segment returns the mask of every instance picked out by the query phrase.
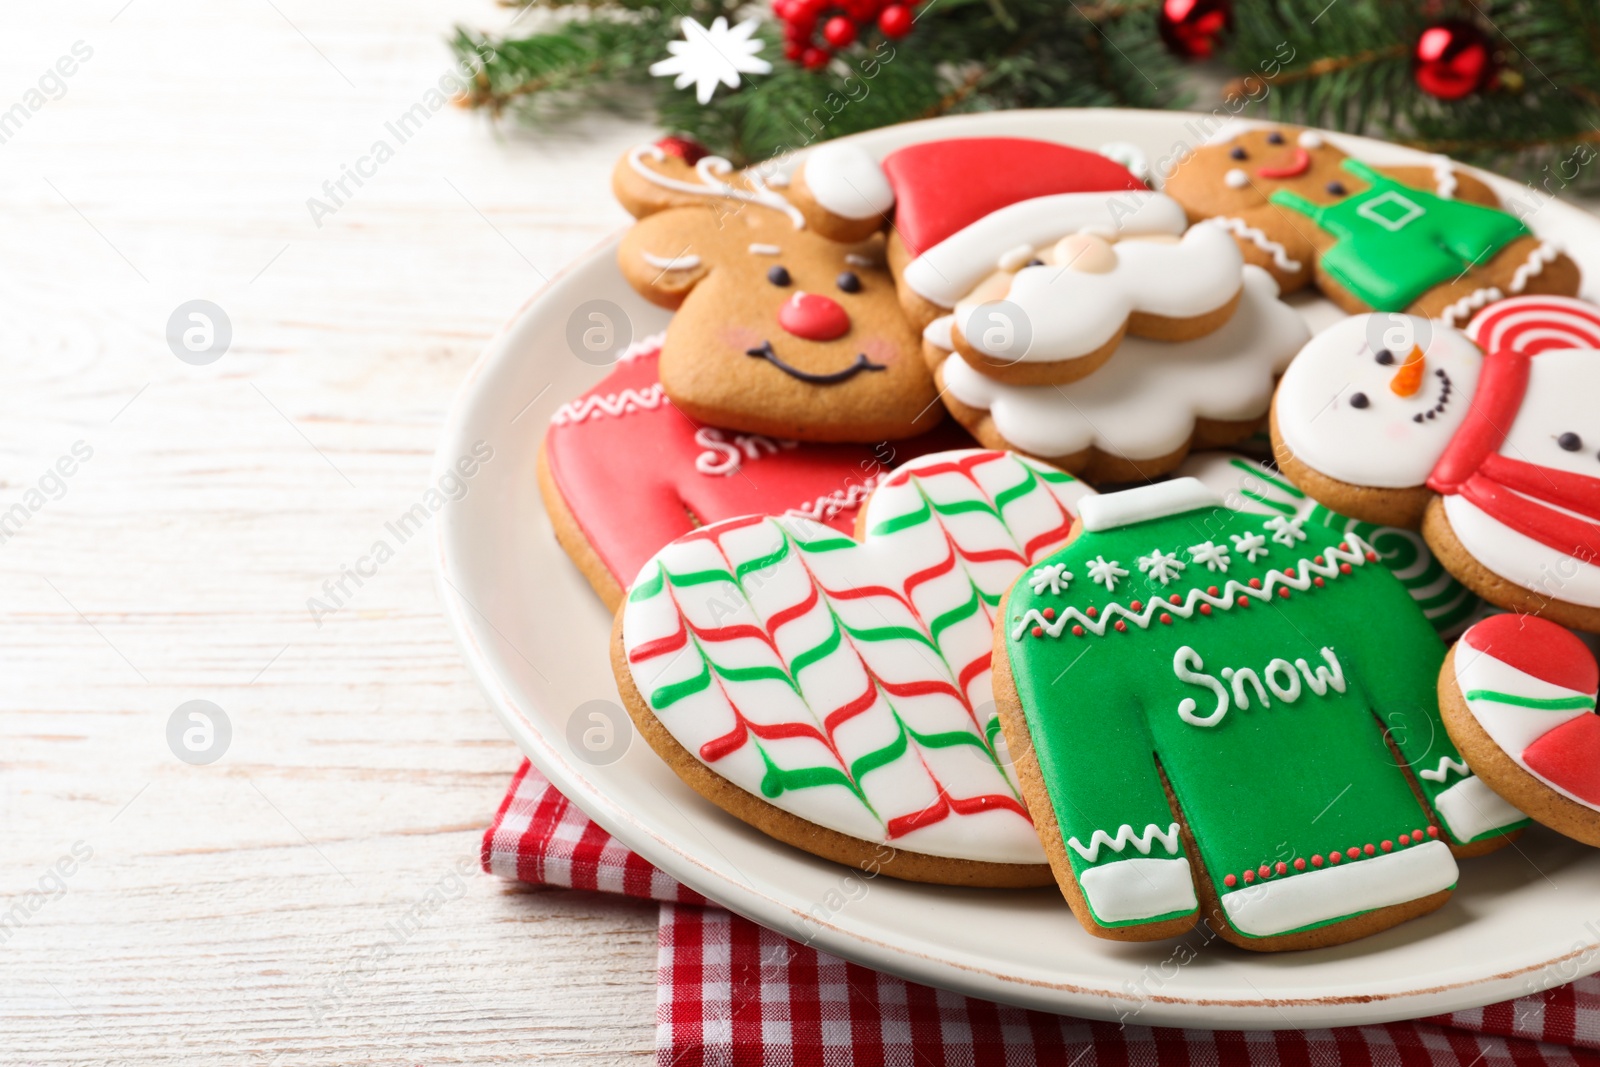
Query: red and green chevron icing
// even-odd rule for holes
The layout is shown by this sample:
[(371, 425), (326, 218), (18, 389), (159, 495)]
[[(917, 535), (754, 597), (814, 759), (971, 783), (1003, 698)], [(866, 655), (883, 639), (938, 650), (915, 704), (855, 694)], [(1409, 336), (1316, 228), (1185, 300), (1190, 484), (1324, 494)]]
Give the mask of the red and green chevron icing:
[(1092, 491), (1067, 474), (1006, 452), (972, 450), (934, 454), (911, 462), (886, 479), (870, 500), (861, 544), (803, 518), (742, 517), (708, 526), (673, 541), (643, 568), (624, 609), (624, 641), (635, 682), (652, 710), (677, 740), (723, 777), (780, 808), (841, 833), (930, 855), (1005, 863), (1042, 863), (1043, 856), (1000, 741), (989, 676), (993, 628), (998, 601), (1019, 573), (1066, 541), (1078, 499)]

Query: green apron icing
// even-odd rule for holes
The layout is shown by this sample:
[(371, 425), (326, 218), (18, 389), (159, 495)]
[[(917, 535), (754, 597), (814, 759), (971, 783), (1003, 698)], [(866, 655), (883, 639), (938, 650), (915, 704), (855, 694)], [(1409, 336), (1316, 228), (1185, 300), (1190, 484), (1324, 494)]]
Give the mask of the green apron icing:
[(1320, 263), (1328, 275), (1370, 307), (1382, 311), (1403, 311), (1430, 289), (1454, 280), (1472, 268), (1484, 265), (1514, 240), (1531, 233), (1520, 220), (1502, 211), (1467, 202), (1448, 199), (1396, 182), (1358, 161), (1346, 159), (1341, 168), (1369, 183), (1371, 188), (1334, 203), (1321, 206), (1285, 189), (1275, 192), (1269, 200), (1276, 205), (1305, 214), (1337, 239), (1321, 256)]

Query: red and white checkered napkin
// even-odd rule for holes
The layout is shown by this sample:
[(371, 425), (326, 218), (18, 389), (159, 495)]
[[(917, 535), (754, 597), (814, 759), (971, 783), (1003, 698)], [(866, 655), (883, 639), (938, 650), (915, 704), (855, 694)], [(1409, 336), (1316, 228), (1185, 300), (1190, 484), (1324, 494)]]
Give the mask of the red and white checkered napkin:
[(1023, 1010), (911, 983), (812, 949), (715, 906), (622, 846), (524, 762), (483, 841), (483, 868), (504, 878), (660, 899), (657, 1029), (657, 1061), (663, 1067), (774, 1065), (792, 1067), (961, 1063), (981, 1067), (1028, 1064), (1077, 1065), (1187, 1063), (1220, 1064), (1411, 1065), (1600, 1064), (1600, 977), (1587, 978), (1529, 997), (1416, 1022), (1317, 1030), (1257, 1032), (1188, 1030), (1117, 1025)]

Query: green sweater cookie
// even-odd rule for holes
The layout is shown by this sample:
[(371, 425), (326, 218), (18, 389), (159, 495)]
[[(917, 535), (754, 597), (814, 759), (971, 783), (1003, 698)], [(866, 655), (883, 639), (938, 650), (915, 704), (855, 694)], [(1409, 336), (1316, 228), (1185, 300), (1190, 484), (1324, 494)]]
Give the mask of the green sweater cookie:
[[(1229, 511), (1198, 481), (1187, 478), (1083, 501), (1084, 533), (1019, 579), (1010, 594), (1005, 625), (1011, 674), (1073, 873), (1096, 925), (1115, 928), (1177, 919), (1198, 910), (1193, 878), (1207, 878), (1232, 929), (1250, 939), (1308, 930), (1451, 888), (1458, 873), (1449, 846), (1496, 836), (1525, 825), (1525, 819), (1472, 776), (1439, 722), (1435, 685), (1446, 649), (1415, 602), (1359, 536), (1284, 515), (1268, 518)], [(1180, 820), (1193, 835), (1203, 872), (1185, 847)]]

